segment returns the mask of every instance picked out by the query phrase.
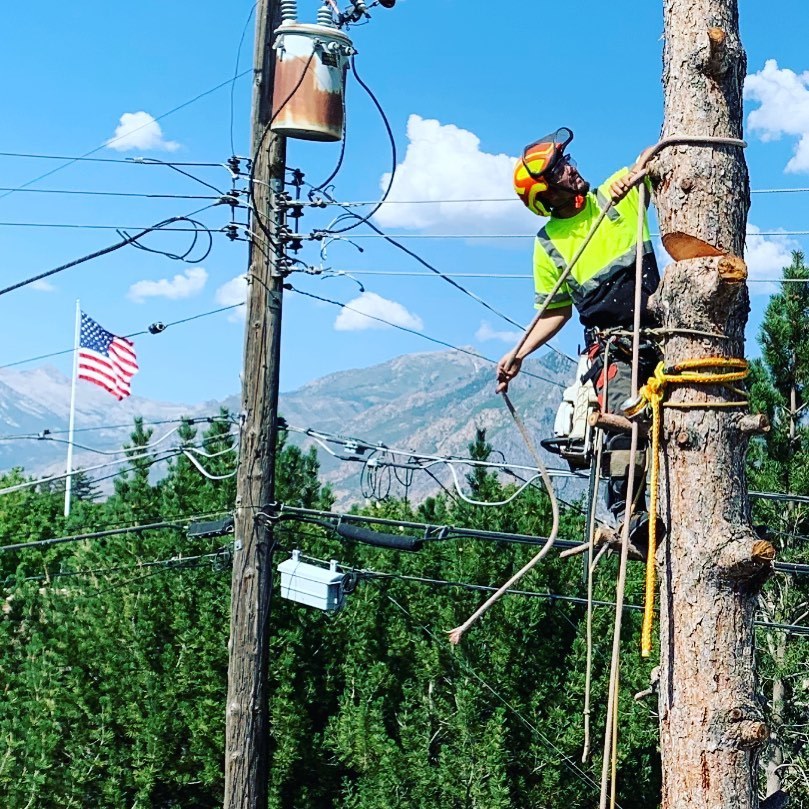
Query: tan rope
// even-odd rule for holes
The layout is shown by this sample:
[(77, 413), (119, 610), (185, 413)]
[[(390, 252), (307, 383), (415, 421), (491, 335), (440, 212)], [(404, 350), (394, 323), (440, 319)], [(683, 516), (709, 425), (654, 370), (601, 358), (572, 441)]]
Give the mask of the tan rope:
[(524, 566), (494, 593), (462, 624), (449, 632), (449, 641), (456, 646), (465, 632), (495, 603), (545, 556), (551, 549), (558, 535), (560, 518), (558, 503), (549, 474), (520, 417), (507, 394), (503, 393), (503, 398), (509, 411), (531, 454), (547, 490), (551, 504), (552, 516), (552, 526), (550, 534), (540, 551)]
[[(593, 609), (594, 571), (596, 563), (600, 556), (594, 558), (594, 543), (596, 523), (596, 507), (598, 499), (597, 495), (602, 463), (603, 441), (603, 432), (599, 429), (597, 440), (597, 449), (595, 465), (595, 485), (592, 489), (589, 516), (588, 547), (587, 566), (588, 573), (587, 582), (586, 635), (586, 665), (583, 715), (584, 721), (584, 735), (582, 757), (582, 763), (587, 763), (591, 753), (590, 726), (590, 710), (592, 679), (593, 647)], [(606, 550), (606, 545), (600, 550)]]
[[(601, 791), (599, 809), (606, 809), (610, 764), (617, 740), (617, 711), (619, 680), (620, 638), (625, 591), (629, 541), (629, 526), (634, 504), (635, 460), (638, 447), (638, 424), (634, 421), (632, 425), (630, 452), (630, 473), (627, 480), (626, 505), (623, 527), (618, 579), (616, 589), (616, 605), (606, 724), (602, 764)], [(645, 186), (642, 182), (639, 187), (638, 216), (638, 235), (636, 247), (636, 263), (633, 323), (633, 342), (631, 388), (632, 395), (637, 396), (638, 382), (643, 256), (643, 227), (645, 220)]]

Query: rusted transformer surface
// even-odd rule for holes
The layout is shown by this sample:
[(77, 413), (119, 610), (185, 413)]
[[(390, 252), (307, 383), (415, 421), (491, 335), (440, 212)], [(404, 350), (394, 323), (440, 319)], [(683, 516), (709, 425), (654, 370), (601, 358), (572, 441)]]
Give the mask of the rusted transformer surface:
[(321, 25), (294, 23), (283, 23), (277, 30), (275, 43), (276, 61), (272, 131), (287, 137), (316, 141), (341, 141), (343, 133), (345, 76), (348, 58), (354, 51), (350, 38), (338, 29)]

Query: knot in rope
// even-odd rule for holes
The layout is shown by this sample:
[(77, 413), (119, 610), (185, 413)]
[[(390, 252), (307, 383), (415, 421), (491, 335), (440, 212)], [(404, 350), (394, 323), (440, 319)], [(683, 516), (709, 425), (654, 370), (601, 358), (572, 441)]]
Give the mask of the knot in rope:
[[(658, 483), (659, 476), (660, 412), (667, 386), (676, 384), (726, 385), (731, 382), (743, 380), (749, 373), (749, 363), (743, 358), (710, 357), (685, 360), (667, 368), (663, 362), (659, 363), (654, 373), (639, 390), (637, 399), (629, 402), (625, 410), (626, 416), (633, 417), (649, 407), (652, 413), (652, 441), (651, 445), (652, 463), (650, 487), (649, 526), (649, 538), (646, 564), (645, 599), (641, 638), (641, 655), (646, 658), (651, 654), (653, 616), (656, 580), (655, 559), (656, 550)], [(736, 401), (670, 403), (669, 407), (687, 408), (745, 407), (748, 402), (746, 397)]]

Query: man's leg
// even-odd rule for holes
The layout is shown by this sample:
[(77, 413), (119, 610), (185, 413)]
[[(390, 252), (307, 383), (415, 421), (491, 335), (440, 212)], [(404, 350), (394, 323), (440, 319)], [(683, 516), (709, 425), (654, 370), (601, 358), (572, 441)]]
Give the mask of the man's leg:
[[(645, 475), (646, 440), (642, 440), (639, 444), (634, 465), (631, 461), (631, 436), (623, 433), (608, 433), (605, 437), (605, 469), (608, 481), (607, 494), (607, 505), (612, 514), (620, 521), (625, 513), (629, 476), (632, 469), (634, 472), (633, 498), (638, 512), (645, 511)], [(621, 414), (621, 405), (631, 395), (631, 365), (622, 358), (610, 358), (609, 363), (596, 381), (596, 389), (604, 411), (610, 413)]]

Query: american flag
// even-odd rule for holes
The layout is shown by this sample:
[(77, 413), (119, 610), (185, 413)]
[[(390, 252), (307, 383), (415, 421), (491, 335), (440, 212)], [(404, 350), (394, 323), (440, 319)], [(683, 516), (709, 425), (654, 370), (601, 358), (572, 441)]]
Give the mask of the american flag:
[(117, 336), (105, 330), (94, 320), (82, 311), (81, 317), (78, 364), (78, 378), (91, 382), (103, 388), (120, 400), (131, 394), (130, 379), (138, 370), (133, 341), (126, 338)]

